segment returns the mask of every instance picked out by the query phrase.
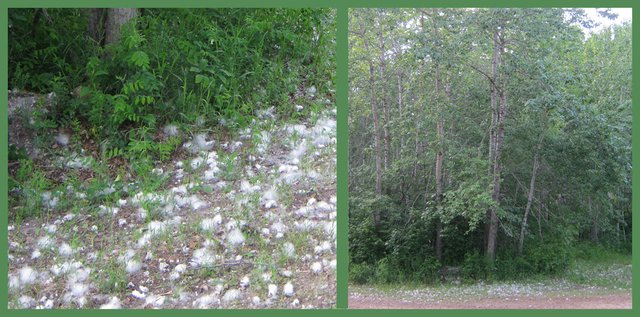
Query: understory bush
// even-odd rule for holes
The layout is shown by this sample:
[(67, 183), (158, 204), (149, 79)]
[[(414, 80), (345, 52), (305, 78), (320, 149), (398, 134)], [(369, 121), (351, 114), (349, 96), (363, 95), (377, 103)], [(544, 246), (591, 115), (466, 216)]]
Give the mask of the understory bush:
[[(167, 146), (157, 145), (156, 132), (160, 126), (169, 123), (182, 123), (191, 127), (216, 127), (221, 124), (232, 131), (251, 123), (258, 111), (274, 107), (276, 113), (285, 119), (308, 114), (320, 104), (328, 108), (334, 92), (335, 54), (335, 30), (334, 11), (329, 9), (149, 9), (139, 10), (138, 17), (122, 27), (120, 41), (106, 46), (92, 39), (88, 31), (88, 9), (11, 9), (9, 16), (9, 88), (43, 93), (56, 92), (55, 104), (47, 116), (62, 128), (69, 128), (64, 123), (78, 119), (90, 137), (100, 145), (103, 151), (118, 154), (128, 153), (127, 158), (150, 157), (156, 159), (167, 159)], [(303, 98), (305, 94), (313, 94), (315, 98)]]

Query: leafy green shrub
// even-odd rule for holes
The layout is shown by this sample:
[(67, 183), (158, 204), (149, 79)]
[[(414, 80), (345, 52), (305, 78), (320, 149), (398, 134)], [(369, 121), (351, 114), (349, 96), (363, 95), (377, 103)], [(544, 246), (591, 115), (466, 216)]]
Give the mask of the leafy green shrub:
[(487, 277), (489, 270), (488, 264), (484, 255), (477, 251), (475, 251), (466, 254), (461, 268), (461, 272), (464, 279), (469, 280), (474, 280), (483, 279)]
[(532, 272), (542, 274), (555, 274), (560, 273), (567, 269), (570, 263), (570, 249), (563, 243), (556, 241), (545, 241), (544, 243), (540, 243), (533, 245), (526, 249), (525, 254), (525, 258), (532, 268)]
[(436, 279), (438, 270), (441, 266), (440, 262), (436, 260), (434, 256), (426, 256), (423, 261), (421, 265), (418, 267), (413, 275), (413, 280), (428, 284), (433, 283)]
[(349, 271), (349, 278), (353, 283), (360, 284), (364, 284), (372, 282), (372, 278), (375, 270), (371, 265), (365, 263), (355, 264), (350, 262)]
[(398, 278), (395, 266), (389, 258), (383, 258), (378, 261), (375, 266), (374, 274), (373, 279), (378, 283), (385, 284), (395, 282), (399, 279)]
[(529, 259), (524, 257), (518, 256), (513, 253), (505, 252), (498, 255), (496, 262), (497, 271), (496, 273), (498, 278), (503, 280), (516, 279), (526, 278), (531, 276), (532, 274), (536, 274), (535, 268), (529, 263)]
[(319, 96), (332, 96), (335, 65), (335, 31), (334, 10), (326, 9), (145, 9), (141, 15), (122, 27), (120, 40), (105, 47), (87, 37), (88, 13), (82, 9), (12, 9), (9, 16), (9, 80), (11, 88), (32, 90), (43, 93), (56, 92), (56, 104), (48, 116), (54, 123), (78, 121), (103, 148), (114, 156), (125, 150), (128, 158), (151, 157), (155, 159), (166, 159), (175, 143), (159, 143), (152, 136), (160, 125), (182, 119), (203, 118), (206, 124), (224, 121), (227, 127), (235, 128), (250, 125), (257, 110), (277, 105), (276, 112), (286, 119), (297, 113), (295, 103), (306, 105), (317, 102), (311, 98), (300, 98), (296, 95), (303, 88), (315, 86)]
[(78, 10), (47, 8), (46, 12), (42, 9), (9, 9), (9, 32), (8, 51), (9, 61), (8, 65), (9, 87), (48, 93), (52, 91), (55, 83), (59, 81), (68, 87), (75, 87), (82, 82), (84, 73), (82, 70), (88, 58), (96, 53), (96, 47), (84, 35), (86, 31), (86, 17)]
[(19, 208), (17, 208), (16, 213), (11, 215), (12, 217), (21, 219), (30, 216), (39, 216), (43, 209), (43, 199), (42, 195), (44, 192), (52, 187), (52, 183), (47, 178), (43, 171), (36, 167), (30, 159), (21, 159), (19, 168), (18, 168), (13, 186), (19, 189)]

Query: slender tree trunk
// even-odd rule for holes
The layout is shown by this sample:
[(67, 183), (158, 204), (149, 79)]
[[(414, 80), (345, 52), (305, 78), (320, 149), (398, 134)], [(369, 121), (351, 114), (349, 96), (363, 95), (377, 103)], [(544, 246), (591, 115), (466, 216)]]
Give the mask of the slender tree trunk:
[[(397, 74), (398, 97), (398, 112), (399, 114), (403, 114), (403, 108), (402, 97), (403, 99), (402, 90), (402, 75), (400, 69), (398, 69)], [(405, 138), (400, 138), (400, 145), (398, 158), (403, 156), (402, 155), (402, 149), (404, 149), (405, 143)]]
[[(434, 60), (434, 94), (433, 103), (437, 119), (436, 126), (435, 180), (435, 192), (436, 207), (439, 211), (442, 207), (443, 193), (443, 178), (444, 142), (444, 122), (443, 113), (444, 111), (442, 93), (440, 67), (439, 60)], [(435, 255), (437, 260), (442, 262), (443, 258), (443, 246), (444, 248), (442, 229), (443, 231), (443, 225), (439, 215), (436, 214), (435, 221), (436, 229), (435, 236)], [(440, 40), (438, 27), (435, 20), (438, 15), (435, 8), (428, 14), (432, 19), (433, 23), (433, 40), (438, 41)], [(424, 31), (424, 17), (421, 11), (421, 27)]]
[(541, 150), (541, 137), (534, 153), (532, 172), (529, 189), (527, 203), (524, 214), (521, 227), (520, 234), (518, 242), (518, 255), (522, 255), (524, 241), (527, 225), (528, 216), (532, 205), (536, 178), (537, 172), (539, 165), (539, 153)]
[[(442, 208), (443, 188), (443, 168), (444, 152), (443, 148), (444, 128), (444, 121), (442, 117), (442, 106), (440, 92), (441, 89), (440, 84), (440, 72), (439, 65), (436, 65), (435, 74), (435, 82), (436, 106), (438, 119), (436, 124), (437, 144), (437, 148), (435, 164), (436, 196), (436, 204), (438, 209)], [(442, 231), (443, 227), (439, 216), (436, 219), (436, 239), (435, 252), (437, 260), (442, 261), (443, 247), (443, 242)]]
[(599, 239), (598, 235), (599, 231), (598, 224), (598, 217), (597, 208), (593, 208), (592, 205), (592, 200), (590, 195), (588, 198), (588, 205), (589, 211), (592, 216), (592, 225), (590, 234), (590, 238), (593, 243), (599, 243)]
[[(387, 102), (387, 92), (385, 88), (386, 84), (383, 84), (381, 90), (381, 97), (384, 119), (384, 124), (382, 125), (383, 133), (383, 146), (384, 148), (383, 165), (384, 170), (388, 170), (390, 163), (390, 153), (391, 155), (390, 146), (391, 141), (389, 129), (390, 119), (389, 102)], [(379, 61), (380, 63), (380, 80), (384, 83), (386, 74), (386, 44), (381, 30), (379, 28), (377, 34), (379, 39), (380, 49)]]
[[(377, 100), (375, 92), (375, 68), (372, 60), (368, 60), (369, 70), (369, 79), (368, 77), (370, 93), (369, 91), (372, 114), (373, 115), (374, 135), (375, 163), (376, 182), (375, 187), (375, 192), (377, 196), (382, 195), (382, 154), (379, 117), (377, 104)], [(380, 224), (380, 215), (378, 211), (374, 210), (372, 215), (374, 226), (377, 230)], [(369, 41), (365, 36), (363, 31), (360, 35), (362, 36), (366, 51), (369, 51), (370, 47)]]
[[(444, 154), (441, 145), (436, 155), (435, 177), (436, 179), (436, 203), (438, 209), (442, 208), (443, 192), (443, 164)], [(442, 261), (443, 247), (443, 237), (442, 232), (443, 226), (440, 217), (436, 217), (436, 241), (435, 250), (437, 260)], [(444, 125), (442, 120), (438, 120), (437, 125), (437, 129), (438, 137), (441, 138), (444, 132), (443, 125)]]
[[(499, 30), (494, 31), (494, 45), (492, 59), (492, 76), (493, 80), (491, 92), (492, 124), (490, 146), (490, 160), (492, 169), (491, 174), (493, 178), (492, 199), (494, 202), (495, 206), (499, 206), (500, 201), (501, 169), (500, 159), (501, 155), (501, 147), (504, 134), (504, 119), (506, 115), (507, 96), (506, 92), (498, 79), (498, 68), (501, 64), (501, 60), (503, 49), (500, 38)], [(498, 217), (494, 206), (487, 211), (488, 225), (486, 256), (492, 264), (495, 260), (495, 256), (497, 247)]]
[(110, 8), (108, 12), (106, 20), (105, 37), (105, 44), (109, 44), (117, 42), (120, 38), (121, 34), (121, 27), (126, 23), (136, 17), (137, 13), (137, 8)]
[(543, 218), (542, 211), (542, 204), (543, 203), (539, 202), (538, 213), (538, 233), (541, 240), (542, 242), (544, 239), (544, 238), (542, 230), (542, 222)]
[[(375, 69), (373, 61), (369, 60), (369, 75), (370, 97), (370, 101), (372, 109), (373, 120), (374, 128), (374, 138), (375, 158), (376, 182), (375, 191), (377, 195), (382, 195), (382, 156), (379, 118), (377, 106), (377, 99), (375, 93)], [(369, 43), (367, 39), (364, 40), (365, 48), (368, 52), (369, 49)]]

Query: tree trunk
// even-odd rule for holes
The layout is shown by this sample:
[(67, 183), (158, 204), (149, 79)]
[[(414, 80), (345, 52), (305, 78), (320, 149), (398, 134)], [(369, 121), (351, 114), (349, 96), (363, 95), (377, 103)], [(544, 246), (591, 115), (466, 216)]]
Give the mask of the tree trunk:
[(590, 240), (594, 243), (599, 243), (599, 239), (598, 235), (599, 231), (598, 224), (598, 219), (597, 208), (593, 208), (592, 205), (592, 200), (590, 195), (588, 198), (588, 205), (589, 211), (592, 216), (592, 225), (590, 235)]
[(539, 153), (541, 149), (541, 137), (536, 148), (533, 160), (533, 164), (529, 190), (528, 195), (527, 203), (524, 214), (522, 222), (520, 234), (518, 242), (518, 255), (522, 255), (523, 249), (524, 240), (527, 226), (527, 221), (529, 213), (530, 212), (533, 199), (536, 178), (537, 172), (539, 165)]
[(105, 33), (106, 13), (106, 9), (98, 8), (93, 8), (91, 9), (86, 9), (86, 13), (88, 18), (88, 31), (89, 35), (94, 41), (100, 45), (104, 45)]
[[(492, 75), (493, 81), (491, 85), (492, 129), (491, 127), (490, 150), (491, 174), (493, 178), (492, 199), (496, 207), (500, 202), (501, 168), (500, 160), (501, 154), (501, 147), (504, 134), (504, 119), (506, 115), (506, 110), (507, 96), (503, 86), (498, 79), (498, 68), (501, 64), (501, 60), (503, 49), (500, 38), (499, 30), (494, 31), (492, 62)], [(497, 246), (498, 219), (495, 207), (491, 207), (487, 212), (488, 226), (486, 256), (491, 263), (495, 262), (495, 257)]]
[[(373, 117), (374, 133), (375, 164), (376, 181), (375, 188), (375, 192), (377, 196), (382, 195), (382, 152), (381, 145), (380, 126), (377, 103), (375, 92), (375, 69), (373, 61), (369, 58), (368, 62), (369, 70), (369, 79), (368, 77), (370, 92), (370, 100), (372, 113)], [(380, 213), (375, 209), (372, 214), (374, 229), (378, 230), (380, 223)], [(365, 36), (364, 32), (359, 33), (362, 37), (366, 51), (369, 51), (370, 47), (369, 41)]]
[[(434, 95), (433, 102), (437, 119), (436, 126), (436, 146), (435, 169), (435, 187), (436, 193), (435, 197), (436, 203), (436, 207), (439, 213), (442, 209), (443, 191), (443, 182), (444, 138), (444, 122), (443, 113), (444, 111), (442, 93), (440, 67), (439, 60), (434, 60)], [(443, 234), (442, 236), (443, 225), (439, 215), (436, 215), (435, 219), (436, 227), (435, 255), (437, 260), (442, 262), (443, 248)], [(430, 15), (434, 21), (433, 30), (434, 40), (439, 42), (439, 30), (435, 20), (437, 14), (433, 8)]]
[[(400, 114), (404, 113), (402, 107), (403, 101), (402, 97), (403, 99), (402, 91), (403, 93), (402, 84), (402, 74), (399, 69), (397, 72), (397, 76), (398, 96), (398, 113)], [(401, 137), (400, 142), (401, 142), (400, 149), (403, 149), (405, 144), (405, 139)]]
[[(442, 117), (442, 111), (440, 93), (441, 88), (440, 85), (440, 78), (439, 66), (436, 64), (435, 77), (436, 108), (438, 118), (436, 126), (437, 142), (437, 148), (435, 166), (436, 194), (436, 205), (438, 209), (442, 209), (443, 189), (443, 168), (444, 152), (443, 148), (444, 128), (444, 121)], [(442, 261), (443, 246), (442, 229), (442, 223), (439, 216), (436, 219), (436, 244), (435, 248), (436, 258), (438, 261)]]
[[(381, 97), (384, 119), (384, 124), (382, 125), (383, 133), (383, 146), (384, 148), (383, 165), (384, 170), (388, 170), (390, 163), (390, 136), (389, 127), (390, 121), (389, 102), (387, 102), (387, 92), (385, 89), (386, 85), (387, 84), (383, 84), (380, 92), (382, 96)], [(386, 60), (385, 56), (386, 52), (386, 46), (382, 32), (379, 28), (377, 34), (379, 39), (380, 49), (379, 61), (380, 63), (380, 80), (384, 83), (386, 74)]]
[(419, 152), (420, 148), (419, 137), (420, 126), (420, 122), (417, 122), (414, 135), (415, 142), (414, 147), (414, 154), (415, 156), (413, 174), (413, 179), (416, 179), (418, 172)]
[(136, 17), (137, 13), (137, 8), (112, 8), (108, 10), (106, 21), (105, 34), (105, 45), (111, 44), (116, 42), (120, 39), (121, 33), (121, 27), (126, 23)]

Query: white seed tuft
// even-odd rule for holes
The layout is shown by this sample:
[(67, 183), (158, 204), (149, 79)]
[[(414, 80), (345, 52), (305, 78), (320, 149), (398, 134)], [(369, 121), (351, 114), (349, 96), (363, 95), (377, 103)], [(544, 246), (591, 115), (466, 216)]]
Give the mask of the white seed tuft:
[(166, 125), (163, 129), (165, 135), (169, 137), (176, 136), (179, 134), (179, 130), (177, 126), (176, 125), (168, 124), (170, 125)]
[(128, 260), (126, 264), (126, 269), (127, 273), (132, 274), (136, 273), (137, 272), (142, 268), (142, 264), (139, 262), (135, 260)]
[(159, 307), (163, 305), (165, 300), (165, 296), (151, 294), (146, 298), (145, 303), (145, 305), (151, 305), (155, 307)]
[(322, 264), (319, 262), (315, 262), (311, 265), (311, 269), (313, 273), (317, 274), (321, 272), (322, 270)]
[(23, 308), (30, 308), (36, 305), (36, 301), (35, 299), (31, 297), (26, 295), (22, 295), (19, 299), (20, 307)]
[(54, 244), (54, 242), (52, 238), (48, 236), (44, 236), (44, 237), (39, 238), (37, 242), (37, 245), (39, 249), (46, 249), (51, 248)]
[(197, 157), (192, 160), (190, 164), (191, 168), (194, 170), (201, 166), (204, 161), (204, 159), (200, 157)]
[(250, 279), (248, 275), (245, 275), (241, 280), (239, 284), (242, 288), (247, 288), (250, 284)]
[(206, 151), (211, 149), (214, 145), (215, 141), (206, 141), (206, 135), (204, 134), (198, 134), (194, 137), (194, 141), (196, 146), (196, 150), (201, 151)]
[(25, 266), (19, 270), (19, 282), (23, 285), (29, 285), (34, 283), (38, 275), (38, 273), (30, 267), (29, 266)]
[(236, 228), (227, 234), (227, 242), (233, 246), (238, 246), (244, 243), (245, 239), (241, 231), (237, 228)]
[(148, 225), (148, 227), (149, 233), (153, 236), (163, 233), (166, 229), (166, 224), (165, 222), (155, 221), (151, 221)]
[(56, 233), (57, 229), (57, 226), (55, 224), (52, 224), (45, 226), (45, 231), (46, 229), (47, 233), (52, 234)]
[(234, 289), (230, 289), (232, 290), (228, 290), (223, 296), (223, 298), (222, 300), (227, 303), (239, 300), (242, 298), (242, 294), (240, 290)]
[(136, 290), (133, 290), (131, 294), (134, 298), (139, 299), (143, 299), (147, 296), (146, 295)]
[(195, 307), (199, 309), (204, 309), (209, 308), (220, 303), (220, 301), (215, 295), (211, 294), (207, 295), (205, 295), (200, 297), (191, 304)]
[(55, 138), (56, 142), (61, 145), (66, 147), (69, 143), (70, 137), (68, 134), (64, 133), (59, 133)]
[(62, 243), (60, 246), (58, 251), (60, 255), (64, 257), (68, 257), (72, 255), (73, 253), (73, 251), (70, 245), (66, 243)]
[[(218, 222), (215, 218), (208, 218), (202, 220), (200, 226), (202, 229), (203, 230), (208, 231), (212, 231), (216, 229), (220, 224), (221, 222), (221, 217)], [(220, 217), (218, 214), (217, 217)]]
[(209, 267), (213, 265), (215, 261), (215, 257), (214, 255), (209, 249), (205, 248), (201, 248), (196, 250), (193, 252), (192, 262), (192, 266), (196, 267), (198, 266)]
[(41, 256), (41, 252), (37, 249), (33, 251), (31, 255), (31, 259), (36, 259), (40, 257)]
[(273, 284), (269, 284), (268, 287), (268, 296), (269, 298), (273, 298), (277, 296), (277, 285)]
[(121, 309), (121, 303), (117, 296), (113, 296), (109, 302), (100, 306), (100, 309)]
[(291, 282), (288, 282), (284, 285), (283, 290), (283, 295), (289, 297), (293, 296), (294, 292), (294, 288)]
[(290, 242), (285, 242), (283, 246), (283, 252), (286, 257), (291, 258), (295, 257), (295, 246)]
[(175, 272), (182, 273), (186, 271), (187, 267), (185, 264), (181, 264), (177, 265), (174, 269)]

